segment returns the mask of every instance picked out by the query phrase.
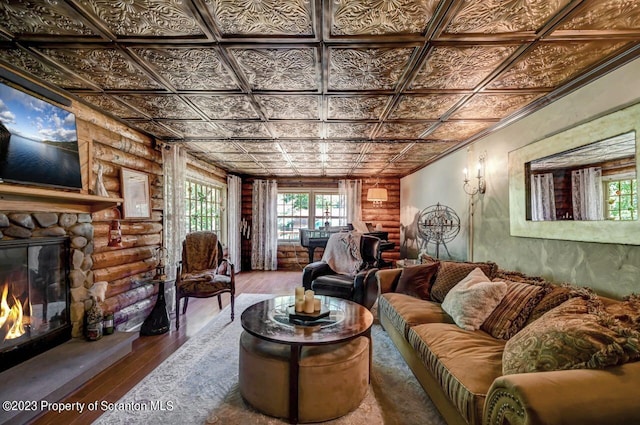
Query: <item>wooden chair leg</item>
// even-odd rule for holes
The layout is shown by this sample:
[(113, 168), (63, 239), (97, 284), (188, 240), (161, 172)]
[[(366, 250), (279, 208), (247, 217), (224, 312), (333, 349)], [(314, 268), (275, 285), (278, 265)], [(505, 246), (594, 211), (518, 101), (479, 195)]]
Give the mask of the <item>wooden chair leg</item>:
[(231, 321), (235, 320), (234, 319), (234, 303), (235, 301), (234, 296), (232, 293), (231, 295), (230, 303), (231, 307)]
[(180, 298), (178, 289), (176, 287), (176, 293), (175, 297), (176, 303), (175, 311), (176, 319), (176, 330), (178, 330), (180, 326)]
[(222, 310), (222, 308), (221, 295), (220, 293), (217, 297), (218, 301), (219, 310)]
[(188, 296), (184, 298), (184, 303), (183, 310), (182, 314), (186, 314), (187, 309), (188, 305), (189, 298)]

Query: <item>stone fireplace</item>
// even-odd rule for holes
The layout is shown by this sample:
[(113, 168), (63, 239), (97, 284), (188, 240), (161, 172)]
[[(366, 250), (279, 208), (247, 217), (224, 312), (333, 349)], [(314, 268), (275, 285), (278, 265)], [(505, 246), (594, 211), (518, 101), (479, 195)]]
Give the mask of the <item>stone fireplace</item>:
[[(94, 285), (92, 272), (93, 230), (91, 215), (86, 213), (24, 212), (16, 211), (0, 211), (0, 299), (2, 310), (0, 317), (6, 312), (7, 319), (0, 318), (0, 358), (3, 370), (11, 366), (4, 366), (6, 360), (24, 361), (30, 356), (46, 350), (48, 345), (54, 346), (69, 338), (82, 336), (85, 308)], [(31, 341), (24, 352), (17, 354), (26, 340)], [(16, 325), (18, 315), (22, 317), (22, 325)], [(50, 332), (48, 337), (43, 336)]]

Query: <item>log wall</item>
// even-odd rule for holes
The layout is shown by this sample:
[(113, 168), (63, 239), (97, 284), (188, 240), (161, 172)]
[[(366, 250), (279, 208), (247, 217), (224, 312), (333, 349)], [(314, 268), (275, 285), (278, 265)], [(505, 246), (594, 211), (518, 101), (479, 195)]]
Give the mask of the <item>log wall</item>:
[[(397, 261), (400, 257), (399, 249), (400, 243), (400, 178), (380, 178), (377, 185), (387, 189), (388, 195), (388, 201), (383, 203), (380, 207), (374, 207), (371, 202), (366, 201), (367, 190), (375, 185), (376, 180), (370, 179), (363, 180), (362, 197), (362, 214), (364, 222), (371, 222), (374, 226), (379, 223), (384, 231), (389, 232), (389, 241), (394, 242), (395, 246), (394, 250), (383, 253), (383, 258), (387, 261)], [(278, 246), (278, 270), (302, 270), (309, 261), (307, 249), (303, 247), (297, 242), (281, 242)], [(278, 188), (298, 187), (302, 188), (317, 187), (337, 187), (337, 179), (316, 179), (306, 178), (304, 179), (278, 179)], [(242, 216), (251, 226), (252, 202), (252, 189), (253, 179), (244, 178), (242, 184)], [(242, 244), (242, 270), (250, 270), (251, 264), (251, 240), (243, 237)], [(318, 260), (322, 257), (323, 249), (319, 248), (314, 251), (314, 260)]]
[(109, 230), (111, 221), (119, 218), (123, 208), (102, 211), (92, 214), (94, 230), (93, 273), (94, 281), (108, 281), (103, 310), (113, 312), (116, 328), (129, 329), (142, 321), (153, 306), (157, 291), (157, 286), (143, 282), (154, 276), (157, 261), (154, 255), (162, 243), (163, 221), (164, 214), (162, 153), (153, 143), (152, 139), (116, 121), (105, 117), (79, 104), (77, 114), (78, 136), (88, 142), (88, 168), (87, 185), (90, 192), (94, 189), (99, 166), (103, 171), (103, 182), (110, 196), (122, 197), (120, 174), (123, 167), (145, 173), (149, 176), (152, 213), (149, 219), (120, 220), (122, 232), (122, 247), (108, 247)]

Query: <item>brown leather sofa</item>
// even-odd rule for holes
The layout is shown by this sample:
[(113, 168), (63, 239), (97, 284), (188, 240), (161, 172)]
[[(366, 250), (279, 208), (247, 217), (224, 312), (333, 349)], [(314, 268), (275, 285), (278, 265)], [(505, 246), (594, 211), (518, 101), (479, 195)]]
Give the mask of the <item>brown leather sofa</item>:
[(640, 384), (640, 361), (602, 369), (575, 369), (502, 375), (503, 351), (507, 341), (495, 338), (482, 330), (470, 331), (459, 328), (437, 302), (417, 298), (391, 291), (402, 270), (397, 268), (377, 271), (377, 277), (382, 293), (378, 300), (378, 313), (380, 322), (448, 424), (578, 424), (583, 425), (640, 423), (640, 406), (637, 401)]
[(378, 287), (375, 274), (378, 269), (375, 266), (378, 261), (380, 238), (362, 233), (360, 241), (360, 254), (363, 261), (361, 270), (354, 275), (337, 274), (326, 262), (322, 261), (313, 262), (304, 267), (302, 280), (304, 288), (314, 290), (316, 294), (338, 297), (356, 302), (370, 309), (374, 304), (378, 295)]

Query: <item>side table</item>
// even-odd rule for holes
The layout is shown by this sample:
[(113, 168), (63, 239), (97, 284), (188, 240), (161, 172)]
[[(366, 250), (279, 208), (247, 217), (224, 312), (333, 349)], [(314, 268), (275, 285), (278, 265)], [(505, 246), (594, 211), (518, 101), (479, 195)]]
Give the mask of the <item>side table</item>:
[(164, 334), (170, 330), (170, 322), (167, 310), (165, 295), (165, 279), (151, 280), (149, 283), (158, 284), (158, 294), (156, 302), (148, 317), (147, 317), (143, 323), (140, 331), (140, 335), (145, 336), (150, 336)]

